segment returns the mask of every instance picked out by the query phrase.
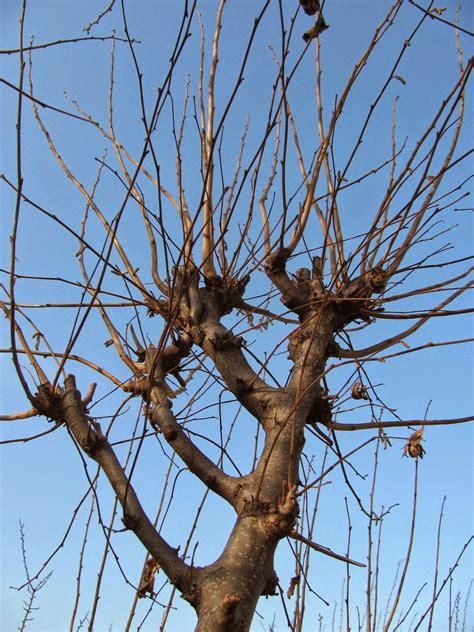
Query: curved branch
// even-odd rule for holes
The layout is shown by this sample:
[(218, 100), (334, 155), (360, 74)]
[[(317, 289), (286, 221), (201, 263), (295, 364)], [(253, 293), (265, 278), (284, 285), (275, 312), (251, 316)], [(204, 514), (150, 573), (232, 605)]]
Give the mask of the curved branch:
[(385, 340), (368, 347), (359, 350), (339, 349), (337, 353), (338, 357), (343, 358), (349, 358), (356, 359), (363, 358), (388, 348), (401, 341), (415, 332), (419, 329), (432, 317), (433, 313), (438, 312), (469, 288), (474, 286), (474, 282), (470, 281), (465, 285), (454, 293), (433, 309), (431, 314), (419, 319), (415, 324), (402, 332)]

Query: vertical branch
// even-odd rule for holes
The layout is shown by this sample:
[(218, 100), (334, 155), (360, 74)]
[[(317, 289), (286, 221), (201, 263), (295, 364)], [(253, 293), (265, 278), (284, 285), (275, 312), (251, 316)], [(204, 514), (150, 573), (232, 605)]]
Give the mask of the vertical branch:
[[(388, 213), (393, 197), (393, 190), (397, 161), (396, 138), (396, 104), (398, 99), (397, 95), (392, 107), (392, 126), (391, 130), (392, 140), (392, 150), (391, 165), (387, 188), (387, 193), (385, 198), (381, 207), (381, 226), (376, 232), (375, 244), (372, 244), (372, 239), (368, 239), (361, 258), (361, 274), (363, 275), (367, 269), (373, 268), (381, 243), (385, 228), (388, 226)], [(372, 248), (372, 250), (369, 258), (369, 249)], [(373, 235), (375, 232), (375, 225), (373, 228)]]
[(384, 508), (382, 505), (381, 509), (379, 522), (378, 527), (377, 549), (376, 552), (375, 578), (374, 591), (373, 623), (373, 632), (377, 632), (378, 622), (378, 617), (377, 619), (378, 611), (379, 583), (380, 565), (380, 558), (382, 539), (382, 530), (383, 522)]
[(37, 582), (34, 582), (35, 578), (30, 577), (26, 555), (25, 534), (24, 525), (20, 520), (19, 524), (23, 564), (27, 581), (27, 591), (29, 595), (29, 599), (24, 602), (24, 608), (25, 613), (19, 628), (19, 632), (25, 632), (28, 623), (33, 620), (32, 615), (33, 611), (39, 608), (33, 606), (38, 593), (46, 584), (49, 580), (52, 574), (52, 571), (47, 574), (43, 579)]
[[(174, 461), (176, 454), (172, 454), (169, 462), (168, 469), (165, 475), (165, 480), (161, 490), (161, 495), (156, 514), (152, 525), (156, 528), (163, 508), (165, 497), (168, 487), (172, 467), (176, 465)], [(134, 598), (130, 610), (127, 622), (123, 632), (129, 632), (135, 615), (137, 603), (140, 597), (138, 591), (135, 591)], [(149, 553), (147, 551), (140, 576), (141, 578), (146, 568), (147, 561), (151, 558)]]
[(280, 159), (281, 175), (280, 179), (281, 185), (282, 217), (281, 222), (281, 231), (278, 249), (281, 251), (284, 246), (284, 239), (285, 235), (288, 209), (286, 186), (286, 170), (288, 139), (288, 105), (286, 87), (285, 66), (286, 58), (288, 51), (285, 41), (286, 32), (283, 13), (282, 0), (279, 0), (278, 4), (279, 8), (281, 39), (281, 63), (279, 69), (279, 75), (281, 86), (282, 109), (284, 118), (283, 125), (283, 136), (281, 160)]
[(444, 496), (441, 506), (439, 520), (438, 525), (436, 547), (435, 570), (434, 575), (433, 588), (432, 607), (430, 611), (428, 623), (428, 630), (431, 630), (435, 606), (436, 603), (437, 585), (439, 570), (439, 558), (441, 539), (441, 529), (443, 517), (444, 507), (446, 499), (446, 496)]
[[(227, 245), (226, 238), (230, 224), (232, 205), (235, 189), (238, 181), (239, 175), (241, 169), (247, 134), (249, 126), (248, 119), (245, 124), (241, 140), (240, 150), (236, 161), (233, 178), (227, 190), (225, 190), (227, 197), (226, 207), (222, 214), (220, 222), (220, 251), (222, 275), (224, 278), (233, 272), (235, 264), (238, 259), (243, 242), (242, 238), (238, 245), (229, 265), (226, 254)], [(249, 217), (251, 214), (251, 210), (249, 207)], [(243, 234), (246, 233), (244, 229)]]
[(214, 145), (215, 83), (216, 72), (218, 61), (219, 39), (222, 23), (222, 14), (225, 3), (225, 0), (221, 0), (217, 13), (212, 52), (212, 58), (209, 76), (208, 89), (207, 119), (205, 133), (203, 140), (203, 144), (205, 161), (205, 173), (203, 209), (203, 233), (202, 244), (203, 272), (206, 277), (212, 277), (216, 276), (216, 272), (214, 264), (214, 234), (213, 211), (213, 191), (214, 159), (213, 155)]
[[(298, 623), (298, 627), (294, 628), (299, 632), (302, 630), (303, 618), (302, 616), (304, 612), (305, 606), (306, 592), (308, 588), (308, 580), (310, 564), (310, 557), (312, 550), (310, 546), (306, 546), (304, 553), (304, 562), (302, 566), (303, 581), (301, 583), (301, 594), (301, 619)], [(308, 526), (308, 539), (312, 540), (316, 524), (316, 520), (321, 496), (322, 484), (318, 485), (311, 517)], [(321, 464), (320, 475), (321, 480), (323, 479), (324, 475), (325, 466), (329, 452), (329, 447), (327, 444), (326, 446)]]
[[(50, 149), (57, 162), (66, 175), (81, 193), (89, 204), (103, 225), (110, 240), (110, 248), (115, 247), (125, 266), (128, 274), (135, 284), (142, 292), (145, 297), (148, 293), (136, 273), (136, 270), (130, 261), (123, 247), (117, 237), (117, 233), (118, 219), (121, 213), (119, 212), (116, 217), (113, 225), (108, 222), (84, 186), (74, 175), (66, 164), (58, 151), (50, 134), (47, 130), (39, 114), (37, 106), (33, 102), (33, 109), (36, 120), (48, 143)], [(130, 188), (127, 193), (127, 201), (133, 190)], [(33, 93), (32, 83), (30, 78), (30, 94)], [(136, 175), (140, 171), (137, 167)]]
[(10, 271), (9, 292), (11, 304), (10, 315), (10, 338), (12, 353), (12, 358), (15, 369), (23, 389), (30, 401), (32, 401), (33, 397), (20, 365), (16, 343), (15, 285), (16, 277), (17, 243), (22, 195), (23, 184), (22, 161), (22, 125), (23, 103), (23, 90), (25, 65), (23, 49), (23, 37), (26, 6), (26, 0), (23, 0), (19, 23), (19, 42), (20, 46), (19, 59), (19, 68), (16, 127), (16, 153), (17, 191), (13, 223), (10, 241)]
[[(20, 342), (24, 352), (36, 373), (41, 384), (50, 384), (49, 380), (38, 361), (36, 360), (34, 352), (30, 348), (23, 332), (18, 322), (18, 319), (13, 317), (13, 310), (9, 310), (3, 302), (0, 302), (0, 307), (10, 322), (10, 327), (13, 331), (14, 339), (14, 346), (12, 343), (12, 351), (15, 349), (17, 357), (19, 352), (17, 348), (17, 344), (16, 337)], [(27, 387), (26, 393), (30, 401), (34, 401), (34, 397)], [(14, 302), (12, 299), (12, 307)]]
[(346, 102), (352, 88), (363, 69), (366, 65), (369, 58), (380, 41), (393, 24), (394, 19), (402, 4), (403, 0), (396, 0), (387, 13), (375, 31), (373, 36), (367, 48), (355, 66), (347, 82), (343, 92), (335, 107), (328, 126), (326, 134), (320, 146), (312, 173), (307, 192), (297, 219), (297, 223), (290, 241), (287, 247), (290, 254), (295, 250), (302, 238), (309, 216), (310, 211), (313, 204), (314, 195), (320, 172), (322, 166), (333, 136), (336, 125), (341, 115)]
[[(329, 224), (323, 213), (321, 208), (316, 199), (313, 199), (313, 206), (316, 212), (320, 225), (323, 238), (323, 249), (321, 259), (321, 270), (324, 271), (325, 261), (325, 250), (328, 249), (330, 254), (331, 270), (334, 277), (337, 275), (337, 267), (335, 250), (335, 246), (329, 230)], [(305, 168), (304, 163), (303, 156), (299, 140), (297, 129), (289, 104), (287, 104), (289, 120), (292, 128), (294, 143), (300, 169), (303, 181), (306, 187), (308, 187), (308, 174)]]
[(383, 632), (389, 632), (391, 624), (399, 603), (410, 560), (414, 537), (416, 516), (417, 500), (418, 474), (419, 458), (416, 458), (415, 465), (414, 487), (413, 496), (413, 504), (411, 524), (408, 548), (407, 555), (404, 564), (399, 584), (392, 608), (384, 624)]
[(281, 110), (279, 110), (278, 116), (277, 129), (275, 139), (275, 148), (269, 177), (268, 178), (267, 183), (262, 192), (259, 203), (263, 227), (264, 245), (265, 255), (268, 257), (272, 252), (272, 248), (270, 238), (270, 229), (269, 218), (265, 203), (274, 181), (277, 170), (277, 165), (280, 142), (280, 114)]
[[(330, 204), (330, 211), (328, 219), (328, 229), (332, 222), (334, 229), (334, 241), (338, 256), (337, 261), (340, 273), (345, 277), (345, 265), (343, 233), (341, 227), (338, 206), (336, 198), (337, 192), (334, 187), (333, 176), (329, 162), (328, 149), (326, 147), (323, 158)], [(324, 145), (325, 139), (323, 115), (323, 105), (321, 79), (321, 46), (319, 38), (316, 39), (316, 74), (317, 78), (316, 85), (316, 90), (318, 121), (318, 131), (321, 145)], [(334, 280), (337, 273), (337, 266), (335, 261), (332, 261), (332, 272)], [(326, 248), (326, 240), (324, 245)]]
[[(346, 590), (345, 601), (346, 623), (346, 630), (351, 631), (350, 620), (350, 582), (351, 578), (350, 571), (350, 566), (348, 562), (346, 565)], [(352, 526), (347, 497), (345, 497), (345, 502), (346, 512), (348, 523), (348, 531), (347, 552), (346, 554), (349, 559), (350, 553), (351, 538), (352, 530)]]
[[(106, 564), (111, 546), (110, 540), (118, 510), (119, 500), (117, 496), (114, 501), (108, 526), (103, 525), (103, 529), (105, 538), (105, 543), (101, 561), (99, 567), (93, 600), (89, 620), (89, 627), (92, 631), (100, 599), (100, 593)], [(126, 470), (133, 452), (134, 439), (136, 438), (139, 425), (140, 418), (138, 415), (132, 434), (129, 449), (124, 464), (124, 470)], [(129, 399), (125, 399), (114, 415), (115, 420), (122, 409)], [(107, 435), (110, 431), (110, 426), (107, 433)], [(156, 527), (156, 521), (153, 526)]]
[[(150, 245), (150, 260), (152, 277), (157, 287), (161, 292), (166, 293), (166, 287), (161, 278), (158, 271), (158, 260), (156, 242), (154, 233), (142, 195), (136, 186), (133, 186), (131, 190), (132, 194), (140, 209)], [(113, 38), (112, 43), (110, 68), (109, 91), (109, 101), (108, 105), (109, 115), (109, 135), (114, 147), (116, 155), (118, 161), (122, 172), (129, 186), (131, 185), (132, 178), (125, 165), (122, 155), (122, 151), (117, 141), (114, 128), (113, 105), (114, 78), (115, 56), (115, 41)]]
[(76, 591), (69, 628), (69, 632), (74, 632), (74, 625), (77, 614), (81, 592), (81, 585), (82, 573), (84, 565), (84, 556), (88, 538), (88, 534), (91, 520), (93, 515), (95, 503), (95, 496), (92, 494), (91, 505), (84, 529), (84, 534), (79, 556), (78, 571), (76, 581)]
[(171, 98), (173, 117), (173, 135), (175, 139), (176, 153), (176, 175), (179, 198), (179, 212), (182, 226), (183, 236), (183, 245), (182, 252), (186, 268), (193, 265), (193, 249), (194, 245), (193, 234), (193, 223), (190, 217), (183, 183), (182, 162), (181, 145), (183, 137), (186, 118), (189, 95), (189, 77), (185, 89), (185, 95), (180, 127), (177, 135), (175, 129), (173, 99)]
[[(474, 66), (474, 57), (469, 63), (466, 69), (462, 74), (457, 86), (458, 92), (450, 109), (436, 135), (436, 139), (429, 153), (429, 158), (426, 162), (424, 170), (412, 199), (416, 200), (419, 194), (426, 189), (426, 182), (430, 180), (429, 171), (434, 158), (437, 147), (446, 130), (455, 107), (459, 104), (459, 113), (456, 126), (452, 140), (441, 167), (432, 182), (419, 210), (418, 210), (405, 238), (394, 254), (394, 258), (388, 269), (388, 276), (392, 275), (399, 267), (409, 249), (423, 219), (443, 179), (444, 174), (449, 166), (457, 145), (463, 122), (464, 108), (464, 91), (471, 71)], [(404, 223), (413, 205), (409, 203), (404, 214), (400, 220), (398, 230), (395, 234), (395, 238), (404, 225)], [(394, 243), (393, 237), (384, 259), (387, 258)]]
[(376, 483), (378, 464), (378, 456), (380, 441), (377, 441), (374, 453), (374, 465), (370, 498), (369, 518), (368, 529), (368, 545), (367, 568), (367, 586), (366, 590), (367, 598), (367, 611), (366, 626), (367, 632), (372, 632), (372, 620), (373, 616), (372, 611), (372, 593), (373, 589), (372, 576), (372, 548), (373, 544), (372, 535), (373, 524), (376, 519), (374, 509), (374, 504)]
[[(95, 296), (95, 303), (98, 307), (100, 313), (113, 341), (118, 356), (133, 374), (137, 373), (135, 366), (125, 351), (121, 342), (119, 333), (113, 324), (99, 298), (97, 288), (94, 288), (91, 278), (86, 269), (84, 254), (85, 249), (82, 245), (77, 254), (81, 271), (83, 277), (86, 290), (83, 295), (87, 292), (93, 297)], [(81, 226), (81, 238), (85, 238), (86, 224), (88, 217), (89, 210), (94, 199), (95, 192), (100, 179), (103, 162), (99, 168), (96, 179), (93, 185), (89, 198), (86, 203), (86, 207), (84, 213), (84, 217)]]

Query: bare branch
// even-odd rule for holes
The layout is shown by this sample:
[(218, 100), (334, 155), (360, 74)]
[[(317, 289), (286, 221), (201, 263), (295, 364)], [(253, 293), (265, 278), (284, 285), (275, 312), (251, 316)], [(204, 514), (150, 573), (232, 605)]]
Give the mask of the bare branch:
[(338, 554), (333, 551), (327, 547), (321, 545), (311, 541), (301, 535), (297, 532), (293, 531), (290, 536), (294, 539), (304, 543), (309, 546), (313, 549), (328, 556), (345, 562), (345, 563), (354, 565), (363, 568), (367, 565), (353, 560), (344, 555)]

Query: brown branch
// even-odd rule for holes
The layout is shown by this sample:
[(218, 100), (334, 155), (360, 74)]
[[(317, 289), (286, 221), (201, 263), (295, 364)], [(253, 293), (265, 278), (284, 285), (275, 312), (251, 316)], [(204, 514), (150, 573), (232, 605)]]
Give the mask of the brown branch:
[(415, 628), (414, 627), (414, 632), (418, 630), (422, 622), (430, 611), (433, 606), (435, 601), (438, 599), (446, 584), (451, 577), (455, 570), (457, 568), (462, 557), (469, 546), (474, 539), (474, 536), (471, 536), (465, 543), (462, 548), (453, 566), (450, 568), (448, 573), (441, 585), (435, 596), (434, 601), (433, 600), (420, 618)]
[(293, 253), (301, 240), (306, 226), (313, 203), (314, 195), (321, 168), (330, 145), (337, 122), (342, 113), (347, 99), (355, 82), (367, 63), (367, 61), (380, 41), (393, 24), (396, 15), (400, 9), (402, 2), (398, 0), (389, 9), (382, 21), (377, 27), (371, 40), (368, 46), (363, 54), (356, 64), (340, 98), (337, 103), (328, 125), (326, 134), (319, 148), (316, 163), (313, 169), (306, 193), (291, 240), (287, 247), (289, 252)]
[[(80, 309), (89, 306), (88, 302), (84, 303), (50, 303), (36, 304), (16, 303), (16, 307), (22, 309), (34, 309), (57, 308), (67, 308)], [(132, 301), (134, 302), (111, 303), (104, 303), (98, 302), (90, 306), (93, 308), (95, 307), (108, 308), (124, 307), (126, 308), (142, 306), (144, 302), (138, 301)]]
[[(410, 327), (402, 332), (368, 347), (363, 349), (356, 350), (342, 349), (338, 349), (337, 354), (339, 358), (345, 358), (360, 359), (372, 355), (390, 347), (416, 332), (419, 329), (432, 317), (432, 314), (421, 318)], [(459, 289), (449, 296), (432, 310), (432, 312), (438, 312), (468, 289), (474, 286), (474, 282), (470, 281), (464, 286)]]
[(441, 17), (441, 15), (432, 10), (428, 11), (420, 5), (414, 0), (409, 0), (410, 4), (416, 7), (425, 14), (432, 19), (437, 20), (451, 27), (472, 37), (474, 36), (474, 32), (468, 30), (461, 27), (457, 24), (451, 22)]
[(422, 426), (448, 425), (455, 424), (465, 423), (474, 421), (474, 415), (465, 417), (437, 420), (412, 420), (376, 422), (354, 423), (349, 423), (331, 422), (328, 426), (333, 430), (349, 431), (375, 429), (393, 427)]
[[(470, 274), (474, 269), (474, 267), (471, 267), (460, 274), (438, 283), (395, 295), (385, 296), (382, 298), (384, 305), (388, 302), (397, 301), (406, 298), (411, 298), (418, 295), (429, 293), (433, 291), (443, 289), (447, 290), (446, 286), (456, 282)], [(399, 269), (399, 273), (407, 271)], [(434, 263), (432, 267), (439, 267)], [(472, 259), (474, 257), (468, 257), (468, 260)], [(440, 268), (444, 264), (439, 264)], [(419, 269), (418, 265), (416, 269)]]
[(316, 543), (306, 538), (297, 532), (298, 531), (293, 530), (290, 535), (290, 537), (301, 542), (305, 544), (311, 548), (330, 557), (343, 561), (348, 564), (350, 564), (363, 568), (367, 565), (361, 563), (351, 559), (344, 555), (339, 554), (326, 547)]
[(201, 326), (201, 330), (204, 335), (204, 339), (200, 345), (205, 352), (213, 361), (227, 387), (250, 412), (261, 420), (265, 409), (263, 403), (264, 395), (275, 393), (277, 389), (270, 387), (252, 368), (245, 357), (238, 339), (220, 323), (207, 321)]
[[(110, 268), (115, 269), (110, 263), (106, 262), (102, 254), (85, 241), (80, 234), (76, 233), (74, 230), (58, 217), (37, 204), (30, 199), (11, 182), (6, 178), (4, 174), (0, 174), (0, 179), (7, 183), (14, 191), (21, 195), (21, 199), (57, 223), (69, 233), (79, 240), (82, 248), (86, 248), (96, 256), (100, 260), (107, 264)], [(30, 277), (22, 276), (17, 274), (15, 278), (32, 278)], [(134, 283), (131, 279), (130, 283)]]
[(55, 425), (47, 430), (40, 433), (26, 437), (22, 437), (13, 439), (5, 440), (0, 441), (0, 445), (5, 445), (15, 443), (26, 443), (37, 439), (56, 431), (60, 426), (57, 422)]
[[(19, 379), (26, 394), (31, 403), (33, 396), (24, 378), (19, 364), (18, 355), (22, 353), (26, 354), (30, 363), (37, 375), (40, 383), (49, 383), (49, 379), (43, 370), (40, 364), (35, 359), (36, 352), (32, 351), (28, 343), (15, 315), (15, 302), (12, 295), (11, 307), (10, 311), (1, 300), (0, 302), (0, 309), (4, 312), (5, 316), (9, 319), (11, 328), (11, 347), (9, 351), (12, 355)], [(16, 343), (17, 337), (23, 349), (18, 349)]]
[(89, 528), (94, 511), (95, 502), (95, 498), (93, 494), (87, 520), (86, 521), (82, 543), (80, 550), (76, 580), (76, 590), (69, 628), (70, 632), (74, 631), (74, 622), (77, 614), (81, 593), (81, 583), (82, 573), (84, 566), (84, 557), (88, 539)]
[(268, 317), (268, 320), (271, 321), (275, 320), (286, 324), (299, 325), (300, 323), (297, 319), (285, 318), (286, 317), (274, 313), (266, 309), (246, 303), (245, 301), (241, 301), (237, 307), (241, 310), (250, 315), (257, 314)]
[(439, 559), (440, 555), (441, 535), (441, 531), (442, 523), (443, 519), (444, 507), (446, 500), (446, 495), (445, 495), (442, 502), (439, 516), (437, 536), (436, 550), (435, 567), (433, 587), (432, 607), (430, 611), (428, 625), (428, 629), (432, 629), (432, 625), (434, 612), (434, 608), (436, 601), (437, 590), (437, 586), (439, 571)]
[[(427, 192), (402, 243), (393, 254), (393, 259), (387, 269), (389, 278), (396, 272), (411, 246), (421, 223), (449, 167), (458, 142), (463, 123), (465, 90), (471, 72), (474, 66), (474, 58), (470, 58), (465, 69), (460, 68), (461, 76), (447, 97), (443, 102), (432, 123), (423, 136), (427, 138), (428, 134), (434, 129), (436, 123), (452, 99), (454, 100), (439, 128), (428, 152), (426, 163), (415, 190), (410, 200), (401, 212), (397, 228), (380, 263), (385, 262), (391, 253), (397, 238), (404, 227), (412, 206), (419, 196)], [(438, 146), (443, 138), (444, 134), (449, 128), (449, 122), (454, 111), (459, 105), (459, 111), (456, 126), (451, 143), (446, 152), (441, 167), (437, 169), (436, 174), (431, 183), (429, 174)], [(421, 138), (412, 155), (413, 157), (421, 146)], [(429, 186), (425, 185), (428, 179)]]
[(19, 420), (26, 419), (36, 416), (39, 414), (37, 409), (33, 407), (27, 411), (17, 413), (9, 415), (4, 415), (0, 414), (0, 421), (15, 421)]
[(146, 514), (115, 453), (107, 439), (102, 433), (99, 425), (87, 416), (73, 375), (68, 375), (64, 383), (65, 389), (60, 399), (56, 400), (57, 409), (56, 418), (65, 422), (80, 448), (102, 468), (122, 505), (124, 513), (124, 524), (133, 531), (153, 557), (158, 560), (171, 581), (183, 590), (187, 584), (187, 576), (190, 570), (187, 564), (179, 558), (176, 551), (159, 535)]
[[(113, 35), (108, 36), (85, 36), (54, 41), (41, 44), (32, 45), (23, 47), (22, 51), (29, 51), (48, 48), (54, 46), (71, 43), (75, 43), (85, 41), (98, 41), (115, 40), (123, 42), (127, 42), (127, 40)], [(0, 55), (4, 54), (7, 55), (20, 53), (20, 49), (0, 49)]]
[(418, 481), (418, 469), (419, 461), (417, 457), (415, 464), (414, 490), (413, 493), (413, 504), (409, 540), (407, 553), (402, 571), (402, 573), (392, 608), (387, 618), (384, 622), (383, 632), (388, 632), (399, 602), (411, 557), (411, 553), (414, 539), (417, 503)]
[(415, 318), (434, 317), (442, 317), (465, 314), (474, 312), (474, 308), (468, 308), (456, 310), (439, 310), (431, 311), (429, 310), (421, 312), (383, 312), (364, 308), (360, 308), (360, 314), (371, 318), (378, 319), (407, 320)]
[(363, 361), (374, 361), (385, 362), (386, 360), (422, 350), (429, 349), (442, 346), (448, 346), (458, 344), (464, 344), (470, 342), (474, 342), (474, 338), (466, 338), (457, 340), (437, 342), (429, 342), (423, 345), (421, 345), (407, 349), (391, 354), (385, 356), (375, 357), (371, 357)]
[(166, 293), (166, 286), (163, 282), (158, 272), (158, 261), (155, 238), (150, 223), (147, 210), (142, 196), (137, 186), (131, 186), (132, 178), (125, 165), (120, 148), (119, 144), (116, 139), (113, 121), (113, 94), (114, 78), (115, 56), (115, 42), (113, 42), (111, 53), (110, 78), (109, 81), (109, 124), (110, 138), (113, 144), (118, 162), (129, 187), (131, 187), (131, 192), (132, 196), (139, 206), (141, 211), (150, 244), (151, 266), (152, 276), (156, 285), (162, 293)]
[(60, 108), (55, 107), (50, 105), (43, 101), (33, 96), (19, 88), (5, 79), (0, 77), (0, 82), (6, 85), (12, 89), (18, 92), (19, 96), (28, 98), (29, 100), (43, 108), (48, 109), (85, 122), (91, 122), (88, 119), (82, 116), (74, 114)]
[[(119, 379), (109, 372), (86, 358), (84, 358), (75, 354), (67, 354), (67, 359), (70, 360), (76, 361), (94, 370), (108, 379), (117, 386), (121, 387), (123, 385), (123, 381)], [(49, 357), (62, 358), (66, 357), (64, 353), (58, 353), (54, 352), (18, 350), (18, 353), (24, 353), (30, 356), (37, 356), (47, 358)], [(0, 353), (11, 353), (11, 349), (0, 348)]]
[(212, 59), (209, 73), (208, 92), (208, 101), (207, 120), (204, 120), (204, 106), (202, 92), (203, 88), (202, 83), (204, 55), (203, 41), (204, 35), (201, 29), (202, 45), (200, 75), (200, 94), (202, 122), (202, 155), (205, 172), (205, 178), (202, 196), (203, 212), (202, 247), (203, 272), (206, 277), (212, 277), (216, 275), (214, 260), (215, 241), (213, 215), (213, 187), (214, 165), (213, 153), (215, 140), (214, 129), (214, 116), (215, 112), (214, 97), (214, 85), (218, 59), (219, 38), (222, 24), (222, 14), (225, 1), (221, 0), (217, 12), (215, 29), (212, 50)]
[[(97, 15), (95, 19), (86, 25), (83, 30), (88, 33), (89, 33), (93, 26), (98, 25), (101, 20), (107, 13), (111, 11), (115, 3), (115, 0), (111, 0), (111, 1), (108, 6)], [(129, 41), (127, 40), (120, 40), (123, 41)]]
[[(87, 203), (92, 209), (104, 227), (107, 235), (110, 240), (108, 247), (110, 253), (114, 247), (119, 254), (128, 274), (133, 281), (135, 286), (140, 289), (145, 298), (147, 293), (145, 288), (136, 273), (136, 268), (132, 264), (129, 259), (117, 236), (118, 220), (120, 216), (120, 210), (117, 214), (112, 223), (109, 223), (85, 187), (72, 172), (59, 152), (54, 142), (52, 137), (39, 114), (38, 108), (33, 103), (33, 110), (34, 116), (48, 144), (50, 150), (59, 166), (68, 178), (84, 197)], [(130, 179), (129, 185), (127, 190), (126, 201), (133, 193), (135, 180), (139, 172), (137, 168), (133, 179)], [(30, 93), (33, 94), (33, 87), (31, 75), (32, 66), (30, 61), (30, 70), (29, 74), (30, 88)], [(92, 296), (98, 293), (98, 289), (91, 292)], [(90, 304), (94, 304), (95, 300), (91, 300)], [(106, 266), (104, 265), (103, 270), (105, 274)]]
[(152, 421), (161, 431), (166, 440), (192, 473), (196, 475), (206, 486), (233, 505), (235, 504), (236, 492), (238, 488), (238, 480), (224, 473), (222, 469), (217, 466), (191, 441), (177, 421), (170, 408), (167, 398), (159, 387), (152, 387), (150, 397), (153, 403), (151, 414)]

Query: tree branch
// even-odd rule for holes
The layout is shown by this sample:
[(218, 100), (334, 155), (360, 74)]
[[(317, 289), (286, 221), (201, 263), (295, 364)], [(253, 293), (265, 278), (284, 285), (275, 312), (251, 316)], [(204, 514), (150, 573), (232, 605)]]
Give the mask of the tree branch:
[(465, 417), (439, 420), (414, 420), (392, 421), (371, 422), (359, 423), (347, 423), (331, 422), (329, 425), (332, 430), (348, 431), (374, 429), (394, 427), (422, 426), (448, 425), (465, 423), (474, 421), (474, 416), (469, 416)]
[(220, 323), (208, 321), (202, 324), (200, 329), (205, 336), (200, 345), (205, 352), (213, 361), (226, 385), (248, 411), (261, 420), (265, 412), (265, 406), (264, 402), (265, 396), (275, 393), (278, 389), (269, 386), (250, 366), (241, 349), (243, 341), (237, 338)]
[[(76, 384), (74, 375), (68, 375), (65, 381), (65, 390), (61, 397), (56, 399), (53, 404), (57, 407), (55, 417), (56, 421), (64, 421), (81, 449), (100, 465), (107, 477), (123, 508), (124, 514), (123, 523), (133, 531), (153, 557), (159, 562), (172, 583), (185, 592), (190, 588), (188, 576), (191, 568), (178, 557), (176, 549), (172, 548), (156, 531), (140, 503), (133, 488), (106, 437), (102, 433), (99, 425), (88, 416), (82, 401), (80, 392), (76, 388)], [(50, 408), (39, 405), (40, 410), (49, 416), (54, 410)]]
[(293, 530), (290, 535), (290, 537), (301, 542), (305, 544), (316, 551), (317, 551), (331, 557), (362, 568), (365, 568), (365, 564), (358, 562), (346, 556), (336, 553), (327, 547), (318, 544), (306, 538), (297, 532), (298, 531)]
[(151, 415), (152, 423), (158, 427), (166, 440), (186, 465), (190, 471), (194, 474), (210, 489), (226, 500), (234, 507), (235, 501), (235, 493), (238, 487), (238, 479), (226, 474), (207, 457), (190, 439), (178, 423), (170, 408), (167, 398), (159, 387), (152, 387), (150, 395), (154, 403)]

